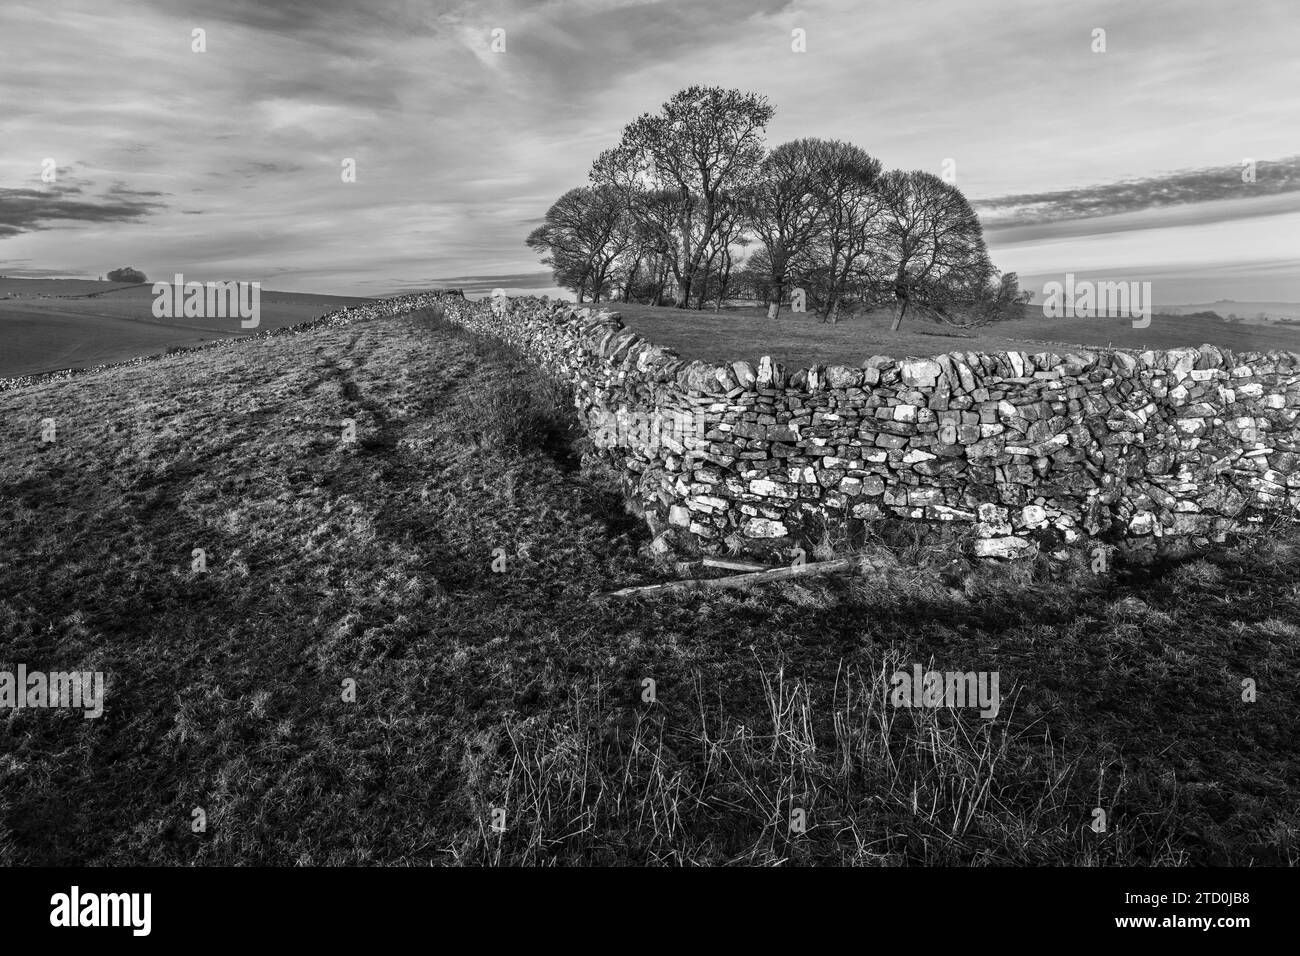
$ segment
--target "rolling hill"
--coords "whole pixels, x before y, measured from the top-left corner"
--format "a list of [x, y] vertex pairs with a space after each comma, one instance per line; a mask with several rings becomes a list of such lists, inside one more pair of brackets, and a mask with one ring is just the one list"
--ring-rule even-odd
[[[564, 396], [511, 351], [415, 314], [310, 328], [0, 392], [0, 668], [100, 670], [108, 678], [103, 717], [21, 708], [0, 719], [0, 864], [496, 864], [500, 863], [1245, 864], [1300, 862], [1296, 777], [1300, 540], [1279, 536], [1180, 564], [1093, 572], [1086, 563], [992, 566], [907, 540], [880, 542], [859, 576], [637, 602], [593, 601], [593, 592], [670, 577], [600, 471], [585, 468]], [[908, 662], [1000, 670], [1004, 708], [995, 721], [962, 711], [895, 711], [883, 705], [887, 674]], [[1260, 680], [1259, 702], [1241, 703], [1242, 675]], [[785, 826], [791, 806], [808, 810], [805, 834]], [[1097, 805], [1110, 814], [1106, 834], [1089, 829]]]
[[[0, 278], [0, 378], [38, 373], [67, 368], [84, 368], [158, 353], [174, 347], [188, 347], [223, 338], [234, 338], [250, 334], [236, 319], [154, 318], [152, 284], [130, 286], [81, 280], [33, 280]], [[262, 290], [260, 331], [303, 323], [335, 310], [371, 300]]]

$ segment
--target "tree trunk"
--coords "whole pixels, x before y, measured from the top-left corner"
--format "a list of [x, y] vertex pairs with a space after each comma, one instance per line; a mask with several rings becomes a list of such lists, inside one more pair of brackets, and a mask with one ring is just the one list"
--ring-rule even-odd
[[904, 268], [900, 265], [897, 275], [894, 289], [896, 306], [895, 317], [891, 325], [891, 331], [897, 331], [900, 327], [908, 306], [909, 296]]
[[640, 269], [641, 263], [639, 257], [634, 263], [625, 282], [622, 299], [624, 303], [630, 302], [630, 293]]
[[677, 300], [674, 307], [684, 309], [688, 308], [691, 289], [691, 282], [689, 277], [683, 277], [678, 280]]
[[781, 307], [784, 288], [783, 283], [775, 283], [769, 297], [768, 310], [768, 318], [771, 320], [777, 320], [780, 316]]
[[905, 296], [897, 300], [895, 316], [891, 325], [891, 331], [897, 331], [900, 327], [906, 312], [908, 305], [908, 300]]
[[832, 247], [827, 273], [829, 283], [826, 299], [820, 311], [821, 322], [828, 322], [834, 309], [835, 304], [838, 299], [838, 290], [839, 282], [838, 275], [840, 255], [838, 247]]
[[724, 258], [724, 266], [719, 278], [718, 294], [715, 304], [715, 313], [720, 312], [722, 303], [729, 290], [732, 261], [729, 252]]

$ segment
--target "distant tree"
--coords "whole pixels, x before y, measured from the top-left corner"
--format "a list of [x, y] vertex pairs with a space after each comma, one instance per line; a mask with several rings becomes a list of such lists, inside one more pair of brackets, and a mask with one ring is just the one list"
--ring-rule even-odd
[[803, 139], [781, 144], [764, 159], [753, 182], [743, 193], [747, 220], [766, 252], [764, 260], [770, 270], [768, 289], [768, 318], [777, 320], [793, 268], [807, 259], [812, 243], [825, 222], [827, 194], [820, 187], [820, 140]]
[[727, 193], [719, 197], [718, 227], [706, 243], [704, 260], [695, 290], [697, 308], [702, 309], [710, 298], [714, 303], [714, 312], [719, 311], [724, 300], [729, 297], [733, 284], [733, 271], [737, 249], [742, 251], [750, 242], [745, 233], [747, 226], [745, 205], [738, 196]]
[[892, 283], [896, 307], [891, 329], [898, 330], [910, 306], [926, 307], [933, 314], [943, 318], [945, 304], [966, 295], [977, 295], [984, 289], [994, 271], [984, 243], [980, 221], [963, 194], [955, 186], [926, 171], [891, 171], [880, 178], [880, 190], [886, 214], [881, 256], [888, 282]]
[[528, 235], [525, 243], [540, 254], [542, 264], [548, 266], [551, 270], [553, 280], [556, 285], [574, 292], [579, 303], [584, 302], [588, 293], [591, 274], [591, 265], [588, 259], [563, 247], [551, 244], [545, 226], [539, 226]]
[[634, 233], [644, 257], [647, 275], [639, 296], [658, 306], [664, 301], [666, 289], [670, 279], [677, 281], [679, 293], [682, 270], [679, 234], [676, 228], [683, 206], [690, 203], [679, 188], [664, 189], [636, 189], [631, 192], [619, 191], [627, 203], [634, 224]]
[[728, 206], [728, 215], [719, 234], [719, 263], [711, 278], [715, 288], [714, 312], [720, 311], [724, 302], [732, 296], [735, 288], [735, 280], [734, 273], [737, 253], [743, 256], [745, 250], [751, 243], [751, 239], [744, 234], [745, 222], [742, 207], [737, 201]]
[[131, 267], [123, 267], [106, 273], [108, 281], [132, 284], [141, 284], [148, 281], [146, 275], [142, 272]]
[[819, 313], [822, 321], [837, 322], [841, 303], [853, 285], [867, 276], [870, 256], [880, 243], [882, 199], [876, 188], [882, 164], [858, 147], [845, 142], [812, 140], [813, 160], [816, 172], [815, 185], [823, 211], [822, 221], [809, 250], [808, 276], [816, 288], [820, 302]]
[[542, 224], [527, 237], [526, 244], [543, 254], [542, 263], [551, 266], [557, 284], [575, 291], [580, 303], [588, 293], [594, 302], [600, 302], [614, 276], [615, 264], [634, 244], [633, 225], [617, 192], [610, 187], [578, 187], [568, 191], [548, 209]]
[[1008, 272], [1001, 275], [1000, 281], [996, 282], [993, 298], [995, 309], [994, 320], [1023, 317], [1023, 306], [1032, 303], [1035, 293], [1031, 290], [1020, 288], [1018, 273]]
[[631, 301], [633, 296], [647, 287], [651, 276], [658, 275], [659, 267], [659, 259], [653, 234], [635, 219], [631, 219], [629, 245], [616, 266], [614, 278], [618, 285], [622, 300], [626, 302]]
[[1001, 275], [990, 262], [979, 219], [958, 188], [922, 171], [882, 173], [880, 162], [851, 143], [811, 138], [784, 143], [766, 154], [762, 135], [774, 112], [764, 96], [720, 88], [695, 86], [678, 92], [655, 113], [647, 113], [625, 127], [618, 145], [601, 153], [590, 168], [591, 187], [565, 193], [527, 240], [552, 268], [558, 282], [596, 300], [611, 293], [624, 299], [702, 309], [711, 301], [715, 311], [736, 294], [764, 301], [775, 320], [797, 285], [823, 321], [835, 322], [842, 309], [876, 308], [892, 300], [895, 331], [913, 308], [954, 325], [1020, 316], [1034, 293], [1020, 289], [1016, 274]]
[[772, 276], [773, 270], [768, 259], [768, 253], [764, 245], [760, 245], [747, 257], [737, 277], [737, 290], [742, 296], [765, 303], [770, 303], [772, 296]]
[[963, 311], [973, 320], [966, 324], [981, 324], [1020, 318], [1024, 315], [1024, 306], [1032, 301], [1034, 292], [1020, 289], [1018, 275], [1014, 272], [1008, 272], [998, 277], [995, 270], [982, 289], [974, 290], [968, 301], [960, 304]]
[[[590, 174], [594, 183], [618, 187], [637, 220], [655, 225], [667, 234], [659, 236], [660, 247], [673, 252], [672, 272], [677, 283], [676, 307], [689, 307], [694, 286], [701, 275], [710, 245], [725, 216], [725, 194], [743, 189], [752, 179], [763, 156], [763, 131], [775, 111], [762, 96], [716, 87], [693, 86], [678, 92], [654, 114], [646, 113], [625, 128], [619, 145], [597, 157]], [[649, 215], [643, 204], [650, 197], [652, 201], [669, 207], [658, 215]]]

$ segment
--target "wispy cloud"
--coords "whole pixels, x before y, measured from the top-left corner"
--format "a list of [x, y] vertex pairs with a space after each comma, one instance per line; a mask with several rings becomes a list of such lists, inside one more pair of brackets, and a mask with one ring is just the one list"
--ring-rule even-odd
[[1253, 199], [1300, 191], [1300, 155], [1279, 160], [1244, 160], [1241, 164], [1175, 172], [1164, 175], [1070, 189], [1011, 195], [975, 201], [974, 205], [985, 223], [992, 226], [1014, 226], [1115, 215], [1173, 206], [1236, 199]]
[[[1294, 57], [1295, 0], [1256, 0], [1246, 12], [1207, 0], [1079, 0], [1066, 5], [1030, 0], [928, 0], [923, 5], [864, 0], [626, 0], [224, 0], [158, 0], [106, 6], [99, 0], [61, 0], [56, 17], [42, 0], [7, 0], [0, 8], [0, 142], [0, 237], [5, 254], [43, 268], [97, 274], [130, 261], [149, 272], [260, 278], [273, 274], [288, 288], [371, 293], [438, 275], [527, 276], [540, 268], [523, 238], [557, 196], [585, 180], [592, 158], [616, 141], [623, 125], [690, 83], [716, 83], [766, 93], [778, 109], [768, 139], [825, 136], [855, 141], [891, 167], [931, 169], [955, 159], [959, 185], [983, 206], [997, 263], [1011, 269], [1025, 256], [1062, 265], [1101, 246], [1135, 252], [1098, 236], [1142, 236], [1148, 228], [1201, 256], [1212, 239], [1194, 222], [1161, 222], [1171, 210], [1215, 207], [1225, 222], [1260, 222], [1259, 207], [1295, 194], [1296, 161], [1260, 163], [1253, 188], [1239, 184], [1240, 158], [1293, 156], [1295, 116], [1300, 115], [1300, 58]], [[31, 186], [47, 156], [74, 170], [83, 193]], [[1090, 50], [1094, 28], [1107, 29], [1107, 53]], [[191, 52], [192, 32], [205, 30], [207, 53]], [[806, 31], [807, 53], [790, 49], [795, 28]], [[492, 52], [492, 30], [504, 30], [505, 53]], [[347, 159], [356, 161], [356, 182], [340, 178]]]
[[39, 230], [61, 228], [76, 224], [132, 222], [141, 220], [156, 211], [167, 207], [161, 192], [133, 190], [121, 183], [115, 183], [101, 191], [100, 195], [87, 195], [85, 186], [57, 181], [40, 188], [0, 188], [0, 238]]

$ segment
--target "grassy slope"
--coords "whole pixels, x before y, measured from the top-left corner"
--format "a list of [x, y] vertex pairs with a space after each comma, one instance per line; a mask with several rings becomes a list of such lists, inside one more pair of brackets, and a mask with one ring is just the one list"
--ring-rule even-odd
[[[202, 342], [247, 335], [238, 318], [194, 318], [156, 319], [152, 313], [153, 299], [152, 284], [127, 286], [78, 280], [30, 280], [0, 279], [0, 377], [24, 375], [64, 368], [84, 368], [162, 352], [172, 347], [194, 346]], [[364, 299], [262, 290], [259, 330], [273, 329], [309, 321], [331, 311], [368, 301]]]
[[[104, 718], [29, 709], [0, 715], [0, 862], [34, 863], [799, 862], [1297, 862], [1297, 658], [1300, 549], [1294, 542], [1250, 547], [1169, 570], [1136, 569], [1099, 578], [1082, 569], [971, 566], [937, 550], [880, 549], [867, 576], [637, 604], [594, 604], [590, 592], [657, 578], [637, 554], [644, 539], [595, 475], [576, 470], [548, 389], [506, 352], [408, 317], [199, 353], [0, 395], [0, 667], [104, 669], [111, 677]], [[1005, 704], [1001, 716], [882, 709], [880, 675], [915, 661], [946, 669], [999, 670]], [[809, 811], [809, 832], [792, 836], [785, 824], [792, 806]], [[59, 422], [54, 446], [35, 441], [43, 417]], [[1259, 702], [1240, 702], [1241, 677], [1259, 681]], [[1096, 805], [1110, 813], [1106, 835], [1087, 829]], [[492, 807], [507, 807], [507, 832], [489, 830]], [[194, 547], [207, 549], [209, 572], [189, 571]], [[357, 420], [357, 444], [338, 440], [343, 418]], [[207, 832], [191, 833], [192, 808], [207, 810]], [[339, 699], [345, 678], [359, 682], [356, 704]], [[508, 553], [506, 573], [491, 572], [492, 549]], [[657, 681], [655, 704], [641, 701], [645, 677]]]
[[625, 324], [658, 345], [672, 348], [685, 358], [718, 361], [754, 360], [766, 353], [793, 370], [814, 364], [859, 366], [869, 355], [924, 356], [953, 351], [1060, 351], [1060, 342], [1098, 347], [1161, 348], [1209, 343], [1240, 350], [1300, 350], [1300, 329], [1225, 323], [1208, 318], [1154, 315], [1147, 329], [1133, 329], [1131, 319], [1044, 319], [1040, 306], [1027, 308], [1025, 318], [995, 324], [964, 333], [923, 317], [910, 316], [896, 333], [889, 330], [891, 315], [887, 310], [843, 319], [835, 326], [821, 323], [814, 314], [784, 311], [778, 322], [769, 321], [761, 309], [739, 308], [718, 313], [608, 302], [601, 307], [622, 313]]

